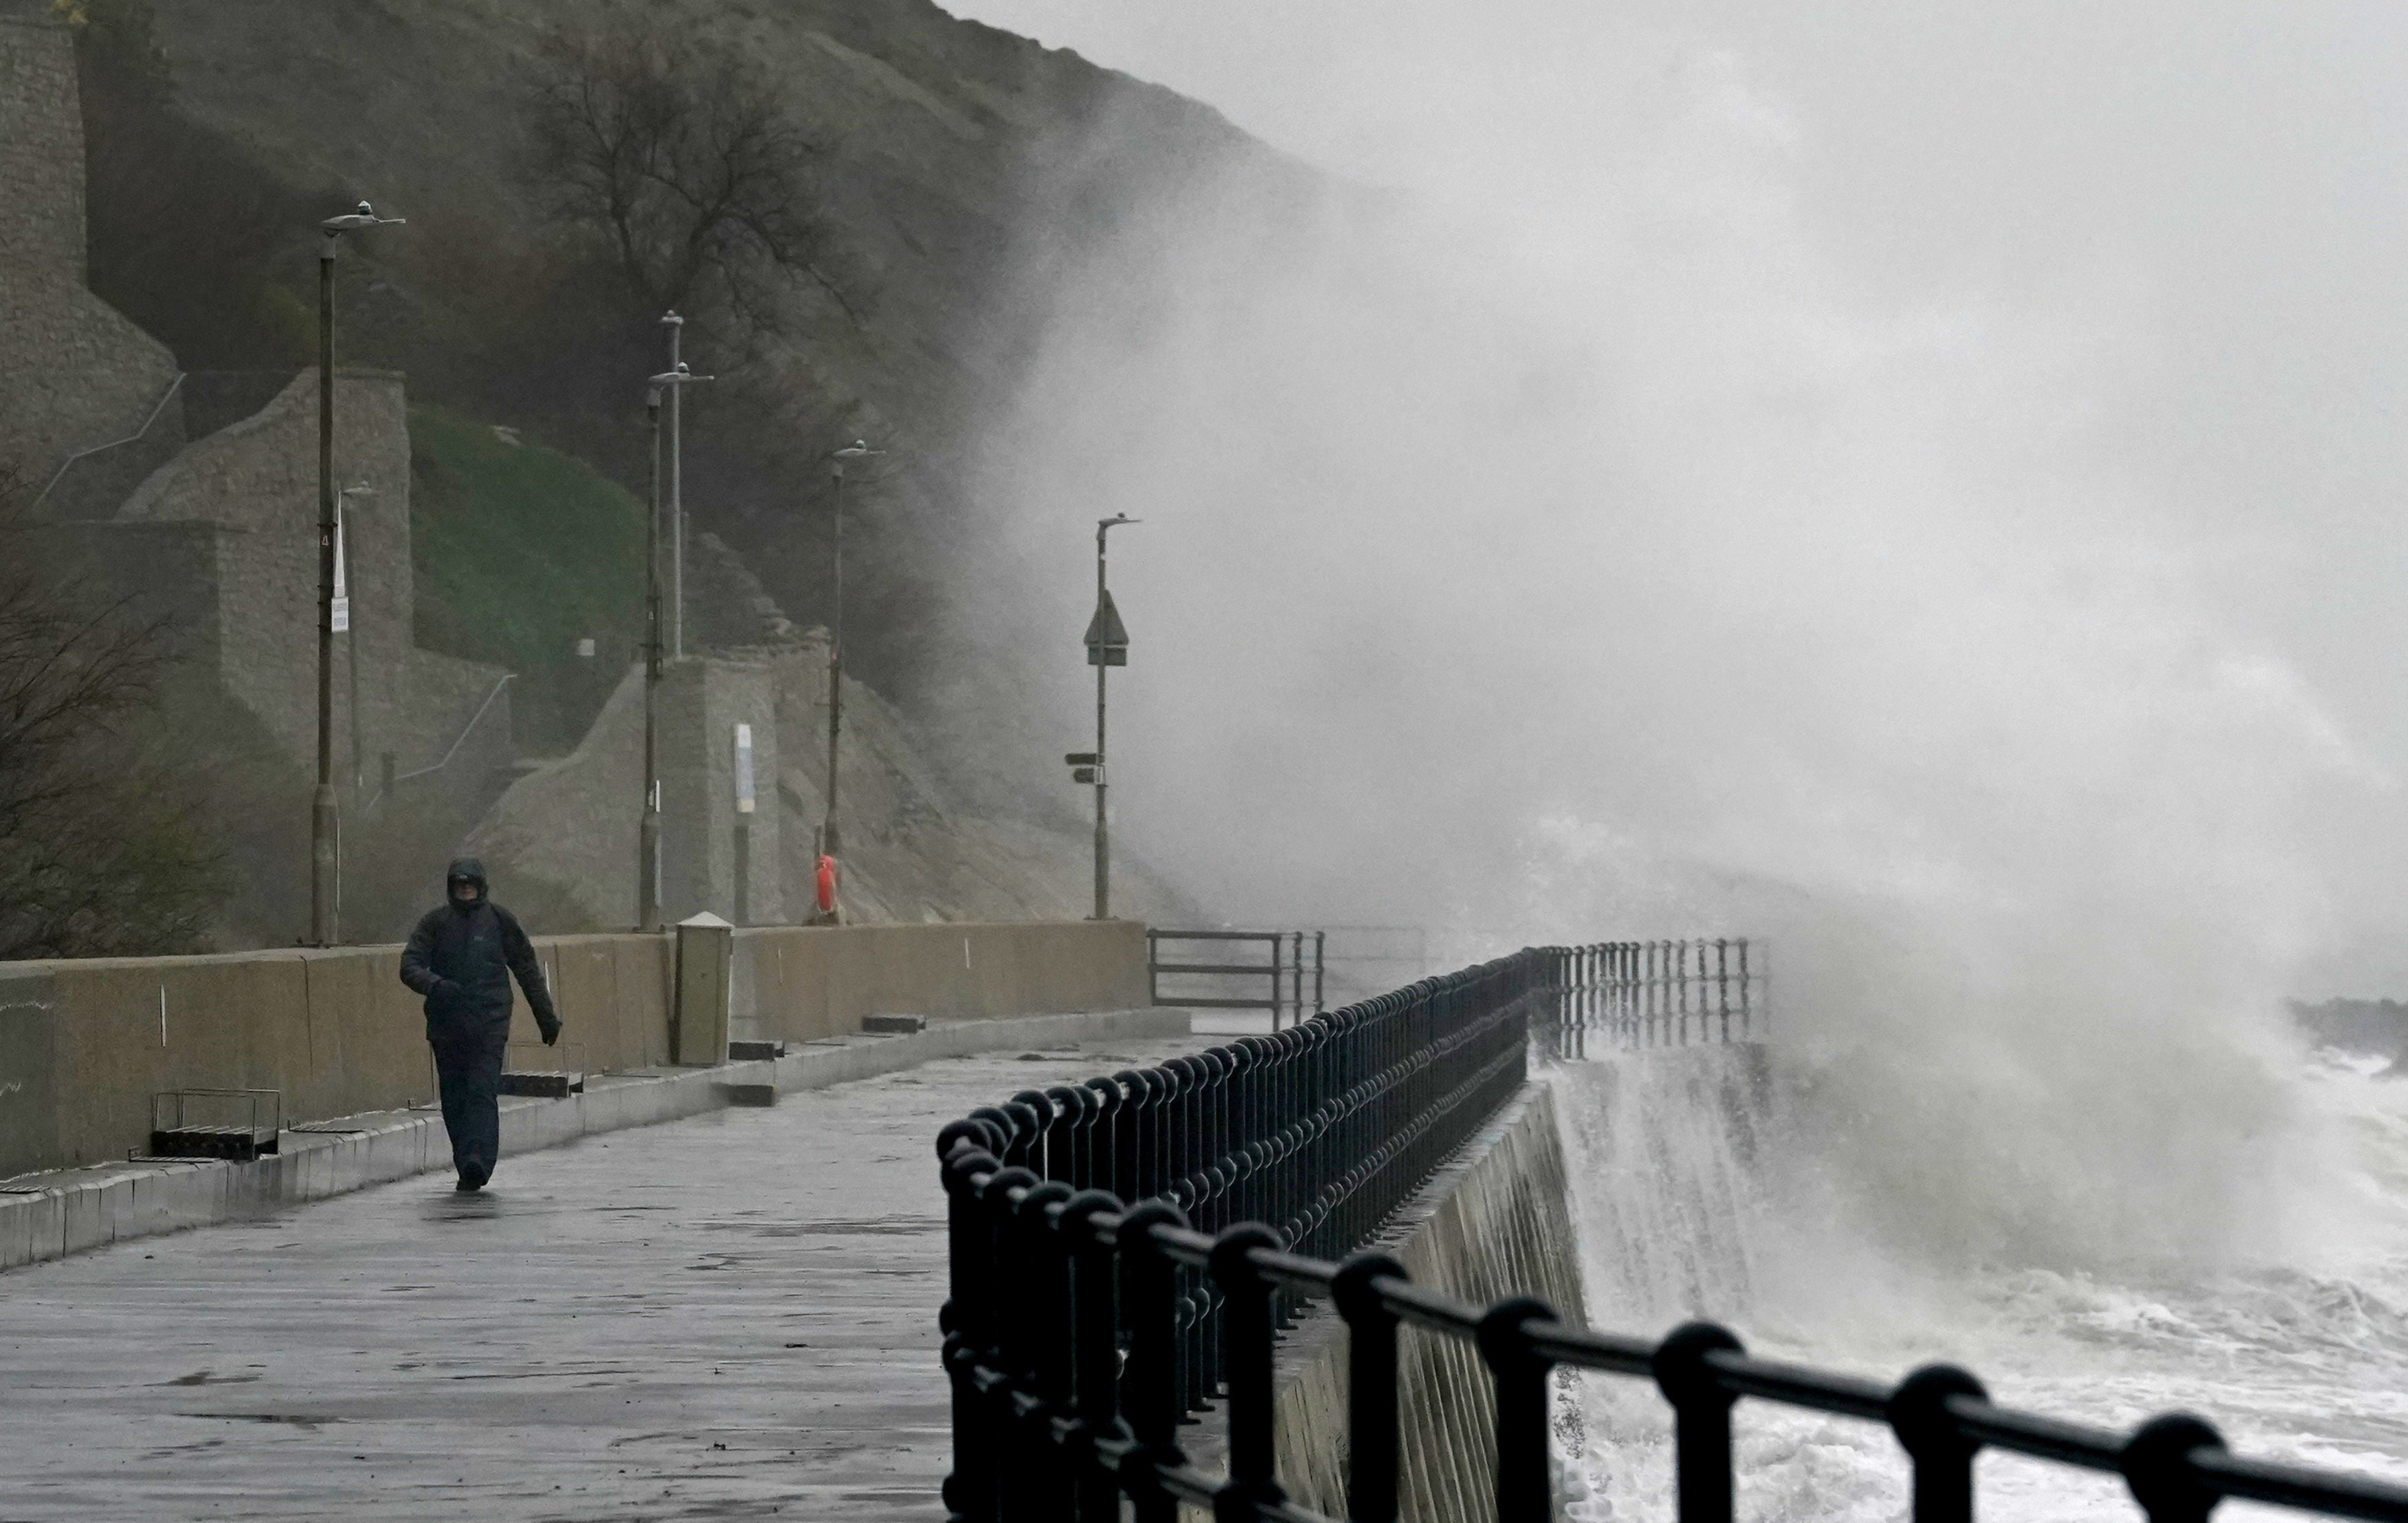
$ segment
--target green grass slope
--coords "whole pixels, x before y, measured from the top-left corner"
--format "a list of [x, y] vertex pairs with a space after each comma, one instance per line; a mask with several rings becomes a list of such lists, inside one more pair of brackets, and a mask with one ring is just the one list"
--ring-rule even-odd
[[[639, 501], [573, 456], [534, 444], [515, 444], [494, 428], [430, 405], [410, 409], [412, 458], [411, 518], [417, 643], [433, 651], [505, 668], [522, 674], [516, 703], [522, 748], [547, 753], [572, 745], [612, 682], [641, 652], [644, 508]], [[575, 654], [582, 638], [597, 641], [597, 656], [584, 661]]]

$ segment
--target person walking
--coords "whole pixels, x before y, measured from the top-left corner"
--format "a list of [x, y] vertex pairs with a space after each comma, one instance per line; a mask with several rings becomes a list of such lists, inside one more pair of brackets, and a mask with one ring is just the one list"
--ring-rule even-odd
[[498, 1161], [498, 1095], [512, 1007], [510, 978], [515, 974], [547, 1046], [557, 1042], [562, 1025], [531, 943], [515, 916], [491, 899], [483, 864], [467, 856], [452, 862], [446, 875], [446, 903], [421, 918], [401, 955], [400, 981], [423, 997], [427, 1036], [437, 1070], [442, 1111], [463, 1193], [482, 1189]]

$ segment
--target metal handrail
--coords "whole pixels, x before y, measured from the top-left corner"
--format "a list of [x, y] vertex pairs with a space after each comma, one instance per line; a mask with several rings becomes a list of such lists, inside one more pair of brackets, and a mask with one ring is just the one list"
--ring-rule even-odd
[[1609, 1047], [1630, 1048], [1759, 1040], [1768, 1033], [1770, 1015], [1769, 951], [1764, 943], [1742, 937], [1671, 941], [1617, 941], [1536, 950], [1548, 960], [1548, 983], [1566, 996], [1551, 1004], [1542, 1025], [1553, 1056], [1585, 1057], [1593, 1037], [1602, 1037]]
[[[1183, 1502], [1220, 1518], [1332, 1523], [1290, 1500], [1275, 1475], [1273, 1356], [1280, 1323], [1303, 1296], [1330, 1300], [1348, 1329], [1345, 1516], [1359, 1523], [1395, 1523], [1400, 1462], [1398, 1329], [1405, 1324], [1475, 1345], [1495, 1393], [1495, 1511], [1499, 1523], [1544, 1523], [1552, 1517], [1549, 1380], [1558, 1366], [1653, 1380], [1672, 1408], [1679, 1523], [1732, 1523], [1732, 1406], [1746, 1398], [1889, 1426], [1910, 1458], [1915, 1523], [1971, 1523], [1973, 1461], [1984, 1447], [2121, 1475], [2152, 1523], [2202, 1523], [2224, 1498], [2240, 1498], [2375, 1523], [2408, 1523], [2408, 1488], [2335, 1470], [2237, 1457], [2201, 1418], [2172, 1412], [2121, 1432], [1995, 1405], [1974, 1375], [1949, 1364], [1926, 1365], [1893, 1384], [1751, 1357], [1727, 1329], [1694, 1321], [1653, 1341], [1566, 1324], [1545, 1301], [1521, 1297], [1479, 1308], [1416, 1285], [1399, 1261], [1359, 1244], [1520, 1081], [1526, 1017], [1562, 1027], [1614, 962], [1596, 947], [1534, 949], [1256, 1039], [975, 1112], [938, 1136], [952, 1257], [942, 1357], [953, 1387], [954, 1467], [942, 1491], [949, 1517], [968, 1523], [1040, 1516], [1118, 1523], [1125, 1498], [1137, 1523], [1174, 1523]], [[1226, 1479], [1190, 1465], [1177, 1437], [1184, 1415], [1225, 1390], [1229, 1439]], [[1511, 1049], [1481, 1062], [1498, 1031], [1511, 1032]], [[1367, 1091], [1396, 1098], [1381, 1107], [1349, 1106]]]
[[[508, 684], [516, 680], [517, 673], [506, 673], [495, 684], [460, 731], [442, 757], [431, 766], [396, 775], [389, 781], [392, 785], [432, 775], [449, 766]], [[366, 807], [373, 809], [388, 790], [388, 783], [380, 782], [377, 792], [371, 796]]]
[[140, 426], [131, 435], [72, 453], [65, 458], [29, 507], [28, 511], [36, 510], [64, 478], [69, 469], [79, 461], [101, 453], [137, 441], [144, 438], [183, 384], [188, 373], [179, 372]]
[[[1147, 928], [1150, 1001], [1157, 1006], [1269, 1011], [1274, 1031], [1280, 1028], [1283, 1015], [1292, 1013], [1296, 1021], [1304, 1019], [1306, 974], [1311, 972], [1312, 1013], [1325, 1012], [1326, 931]], [[1270, 982], [1267, 999], [1165, 995], [1159, 976], [1166, 973], [1219, 977], [1267, 976]], [[1271, 952], [1268, 963], [1167, 962], [1160, 959], [1164, 942], [1266, 943]], [[1312, 954], [1309, 968], [1304, 955], [1309, 933]]]

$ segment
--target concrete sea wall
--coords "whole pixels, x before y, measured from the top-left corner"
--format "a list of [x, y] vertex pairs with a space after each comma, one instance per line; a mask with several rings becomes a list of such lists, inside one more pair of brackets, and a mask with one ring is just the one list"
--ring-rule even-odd
[[[399, 984], [397, 945], [192, 956], [0, 963], [0, 1176], [121, 1159], [147, 1143], [154, 1095], [207, 1087], [275, 1089], [287, 1125], [423, 1103], [434, 1092], [419, 999]], [[738, 932], [726, 1026], [732, 1037], [801, 1041], [859, 1032], [864, 1014], [899, 1013], [960, 1019], [1137, 1008], [1149, 1003], [1143, 927], [1132, 922], [768, 928]], [[666, 1064], [676, 1020], [672, 935], [607, 934], [536, 939], [566, 1031], [561, 1056], [592, 1072]], [[521, 1000], [513, 1041], [537, 1040]]]
[[[1526, 1085], [1416, 1197], [1374, 1245], [1398, 1257], [1418, 1284], [1476, 1306], [1518, 1295], [1537, 1295], [1572, 1323], [1586, 1321], [1554, 1092], [1536, 1084]], [[1494, 1523], [1494, 1400], [1488, 1375], [1471, 1343], [1405, 1328], [1399, 1332], [1400, 1516], [1404, 1523]], [[1347, 1470], [1347, 1330], [1333, 1308], [1317, 1306], [1282, 1341], [1274, 1441], [1278, 1478], [1298, 1506], [1342, 1517]], [[1210, 1418], [1203, 1437], [1187, 1444], [1192, 1457], [1208, 1471], [1223, 1469], [1219, 1425]]]

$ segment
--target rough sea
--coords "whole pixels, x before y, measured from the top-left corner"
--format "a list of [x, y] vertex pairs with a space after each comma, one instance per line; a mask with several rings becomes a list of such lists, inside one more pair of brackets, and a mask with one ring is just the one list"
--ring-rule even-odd
[[[1725, 1323], [1755, 1352], [1887, 1380], [1934, 1359], [1969, 1367], [2000, 1402], [2119, 1429], [2174, 1408], [2207, 1417], [2239, 1452], [2331, 1465], [2408, 1483], [2408, 1079], [2377, 1077], [2385, 1061], [2315, 1052], [2285, 1079], [2330, 1141], [2315, 1163], [2335, 1177], [2296, 1180], [2300, 1191], [2353, 1215], [2310, 1249], [2273, 1233], [2205, 1261], [1985, 1248], [1972, 1257], [1950, 1253], [1945, 1222], [1926, 1237], [1870, 1229], [1797, 1125], [1778, 1060], [1753, 1063], [1742, 1048], [1627, 1054], [1554, 1068], [1584, 1262], [1588, 1319], [1598, 1328], [1658, 1334], [1695, 1315]], [[1885, 1428], [1749, 1402], [1734, 1412], [1740, 1516], [1752, 1520], [1894, 1520], [1909, 1516], [1907, 1460]], [[1670, 1516], [1670, 1412], [1650, 1384], [1606, 1375], [1580, 1375], [1561, 1404], [1568, 1515], [1580, 1521]], [[1991, 1452], [1977, 1462], [1978, 1510], [1989, 1519], [2058, 1523], [2139, 1516], [2120, 1479]], [[2229, 1502], [2219, 1517], [2276, 1511]]]

